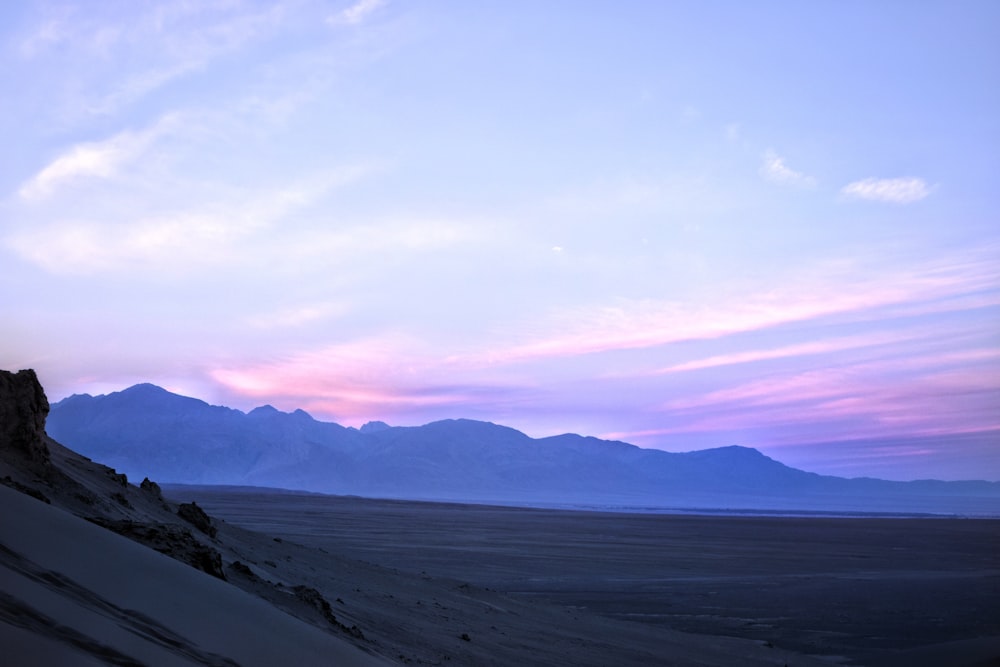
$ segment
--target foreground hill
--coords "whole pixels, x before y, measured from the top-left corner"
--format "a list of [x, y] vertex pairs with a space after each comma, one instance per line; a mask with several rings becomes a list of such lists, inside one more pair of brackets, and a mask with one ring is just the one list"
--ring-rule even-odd
[[823, 476], [790, 468], [752, 449], [735, 446], [680, 454], [644, 449], [625, 443], [569, 434], [535, 440], [512, 428], [470, 420], [445, 420], [418, 427], [392, 427], [376, 422], [359, 429], [317, 421], [301, 410], [286, 414], [267, 405], [246, 413], [174, 394], [148, 383], [104, 396], [74, 395], [53, 405], [48, 428], [56, 438], [135, 477], [151, 476], [168, 483], [256, 485], [378, 497], [519, 503], [778, 510], [1000, 514], [1000, 482], [903, 482]]

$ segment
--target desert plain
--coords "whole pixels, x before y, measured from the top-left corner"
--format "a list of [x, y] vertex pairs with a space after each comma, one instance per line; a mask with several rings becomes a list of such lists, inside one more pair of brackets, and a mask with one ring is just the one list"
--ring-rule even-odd
[[295, 567], [296, 576], [328, 595], [341, 622], [358, 627], [381, 655], [409, 664], [686, 664], [996, 665], [1000, 652], [1000, 520], [975, 518], [684, 515], [547, 509], [369, 499], [244, 488], [167, 486], [169, 496], [196, 501], [231, 530], [246, 529], [278, 539], [283, 550], [301, 549], [286, 562], [257, 563], [265, 576]]

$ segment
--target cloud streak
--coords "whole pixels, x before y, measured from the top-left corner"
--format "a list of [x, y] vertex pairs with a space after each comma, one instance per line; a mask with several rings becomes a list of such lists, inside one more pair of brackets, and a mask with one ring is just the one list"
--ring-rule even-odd
[[286, 308], [276, 311], [255, 315], [247, 318], [247, 323], [254, 328], [266, 330], [292, 328], [300, 328], [321, 321], [326, 320], [344, 315], [350, 309], [342, 303], [323, 302], [302, 305]]
[[88, 6], [84, 9], [71, 7], [43, 10], [46, 15], [20, 41], [18, 52], [21, 58], [40, 67], [51, 65], [68, 74], [73, 83], [51, 91], [51, 96], [62, 97], [57, 104], [64, 120], [74, 124], [85, 124], [97, 116], [115, 116], [150, 94], [193, 73], [207, 69], [222, 56], [232, 54], [282, 28], [288, 13], [286, 3], [261, 8], [224, 0], [219, 2], [139, 4]]
[[177, 122], [174, 116], [167, 116], [145, 131], [125, 131], [103, 141], [78, 144], [67, 149], [20, 187], [19, 196], [26, 201], [36, 201], [50, 197], [61, 187], [85, 179], [110, 179], [130, 164], [140, 159], [153, 144]]
[[488, 365], [525, 362], [536, 359], [579, 356], [609, 351], [648, 348], [686, 341], [711, 339], [793, 323], [832, 318], [864, 319], [865, 314], [881, 308], [906, 307], [912, 313], [937, 311], [942, 307], [936, 300], [965, 295], [995, 286], [1000, 280], [1000, 272], [990, 252], [978, 257], [945, 258], [904, 270], [888, 271], [871, 267], [867, 272], [832, 265], [825, 270], [805, 272], [783, 281], [786, 287], [757, 291], [746, 291], [707, 303], [646, 300], [626, 303], [619, 307], [585, 308], [560, 313], [549, 326], [557, 333], [520, 344], [497, 348], [482, 355], [478, 362]]
[[767, 349], [757, 349], [693, 360], [663, 368], [653, 373], [659, 375], [703, 370], [727, 366], [785, 359], [792, 357], [815, 356], [865, 348], [896, 344], [913, 338], [914, 334], [896, 332], [892, 333], [868, 334], [838, 338], [833, 340], [815, 341]]
[[326, 21], [332, 25], [348, 25], [355, 26], [361, 24], [373, 15], [377, 11], [387, 4], [385, 0], [361, 0], [346, 8], [340, 12], [329, 17]]
[[817, 181], [812, 177], [792, 169], [786, 165], [784, 158], [780, 156], [771, 148], [764, 152], [759, 170], [760, 175], [767, 180], [778, 184], [802, 187], [813, 187]]
[[221, 366], [210, 371], [211, 378], [230, 393], [245, 398], [264, 399], [288, 407], [301, 407], [326, 417], [356, 423], [375, 418], [407, 419], [419, 414], [424, 420], [429, 411], [440, 410], [441, 416], [453, 416], [455, 409], [469, 415], [483, 405], [496, 404], [498, 395], [512, 391], [513, 387], [481, 381], [464, 384], [461, 370], [441, 363], [424, 342], [404, 334], [382, 334], [321, 347], [310, 351], [293, 353], [271, 362], [243, 365]]
[[[223, 202], [206, 203], [201, 207], [154, 214], [137, 213], [130, 216], [120, 213], [112, 220], [69, 219], [31, 227], [9, 234], [5, 240], [7, 245], [24, 258], [55, 274], [84, 274], [114, 271], [151, 271], [200, 265], [217, 265], [251, 262], [274, 252], [275, 244], [265, 242], [253, 249], [234, 245], [259, 235], [277, 222], [311, 205], [336, 189], [349, 185], [369, 172], [369, 167], [351, 166], [314, 175], [282, 188], [259, 192], [240, 191]], [[71, 160], [71, 168], [57, 173], [59, 178], [93, 176], [95, 165], [84, 162], [82, 168]], [[117, 168], [114, 160], [132, 157], [115, 155], [105, 163], [99, 162], [102, 177], [110, 178]]]
[[841, 191], [842, 195], [848, 198], [899, 204], [909, 204], [925, 199], [930, 193], [930, 186], [921, 178], [908, 177], [910, 178], [893, 178], [887, 179], [869, 178], [853, 182], [844, 186]]
[[[799, 286], [794, 292], [733, 295], [732, 299], [699, 308], [691, 305], [605, 313], [602, 321], [578, 320], [574, 336], [540, 337], [532, 343], [507, 345], [500, 339], [465, 344], [471, 349], [456, 354], [441, 339], [400, 336], [363, 338], [266, 364], [238, 363], [215, 372], [213, 378], [235, 395], [280, 396], [287, 406], [309, 401], [330, 418], [348, 416], [357, 420], [411, 418], [416, 414], [450, 416], [447, 410], [460, 410], [462, 415], [495, 415], [516, 404], [520, 423], [553, 433], [559, 430], [555, 423], [593, 403], [587, 422], [614, 421], [615, 410], [647, 403], [651, 419], [665, 425], [610, 435], [654, 447], [665, 437], [732, 432], [767, 432], [770, 443], [801, 441], [804, 432], [821, 428], [831, 436], [944, 433], [951, 429], [989, 430], [995, 423], [986, 407], [1000, 389], [997, 382], [983, 379], [995, 367], [1000, 373], [1000, 354], [960, 313], [940, 309], [941, 300], [976, 292], [995, 278], [997, 269], [985, 259], [945, 262], [891, 275], [880, 273], [845, 290], [839, 275], [828, 275], [826, 288], [815, 278], [786, 281]], [[721, 341], [700, 349], [728, 349], [730, 353], [698, 356], [686, 351], [687, 360], [651, 371], [641, 365], [629, 372], [620, 353], [652, 346], [671, 355], [697, 341]], [[815, 340], [830, 326], [856, 331], [874, 318], [881, 321], [899, 305], [904, 322], [884, 325], [883, 330]], [[814, 338], [768, 348], [752, 345], [754, 331], [785, 326], [785, 333]], [[535, 414], [525, 400], [538, 392], [555, 392], [558, 385], [576, 397], [558, 406], [550, 403], [545, 414]], [[946, 325], [916, 318], [949, 313]], [[737, 372], [717, 369], [763, 364]]]
[[982, 433], [1000, 429], [1000, 420], [990, 408], [1000, 396], [1000, 374], [1000, 349], [981, 348], [953, 354], [943, 353], [932, 345], [920, 350], [911, 350], [904, 359], [867, 359], [851, 363], [840, 360], [834, 364], [780, 368], [760, 377], [754, 377], [711, 391], [690, 391], [664, 402], [658, 409], [660, 426], [641, 430], [610, 432], [606, 436], [654, 446], [659, 442], [715, 434], [717, 439], [735, 437], [744, 442], [759, 442], [773, 448], [824, 439], [832, 441], [841, 439], [918, 437], [954, 433]]
[[[1000, 382], [983, 377], [982, 369], [1000, 367], [1000, 349], [978, 349], [952, 355], [930, 352], [896, 360], [880, 360], [782, 373], [704, 394], [674, 400], [664, 405], [665, 412], [685, 415], [691, 422], [679, 430], [742, 428], [758, 424], [797, 423], [817, 426], [847, 418], [853, 420], [852, 431], [869, 435], [904, 432], [909, 435], [926, 435], [951, 430], [958, 424], [967, 430], [992, 430], [1000, 426], [1000, 420], [982, 409], [1000, 395]], [[897, 381], [901, 373], [906, 382]]]

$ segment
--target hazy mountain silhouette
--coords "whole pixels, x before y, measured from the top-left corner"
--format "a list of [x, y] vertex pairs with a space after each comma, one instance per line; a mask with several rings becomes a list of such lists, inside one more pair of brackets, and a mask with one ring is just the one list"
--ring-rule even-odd
[[671, 453], [571, 434], [535, 439], [508, 427], [465, 419], [437, 421], [420, 427], [393, 427], [373, 421], [358, 429], [317, 421], [301, 410], [287, 414], [267, 405], [246, 413], [174, 394], [148, 383], [104, 396], [75, 395], [52, 405], [47, 428], [52, 437], [135, 478], [150, 477], [173, 483], [256, 485], [382, 497], [537, 503], [708, 508], [902, 512], [1000, 513], [1000, 482], [893, 482], [865, 478], [847, 479], [794, 470], [750, 448], [732, 446], [686, 453]]

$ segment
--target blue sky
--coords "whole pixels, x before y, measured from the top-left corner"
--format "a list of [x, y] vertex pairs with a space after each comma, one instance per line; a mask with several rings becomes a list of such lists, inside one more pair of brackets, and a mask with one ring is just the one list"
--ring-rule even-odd
[[267, 403], [350, 425], [376, 419], [407, 426], [450, 417], [486, 418], [540, 436], [572, 431], [676, 451], [742, 443], [809, 471], [890, 478], [1000, 478], [1000, 5], [993, 2], [503, 2], [219, 2], [6, 3], [0, 10], [0, 117], [5, 157], [0, 162], [0, 367], [36, 367], [53, 401], [73, 393], [107, 393], [144, 381], [241, 410]]

